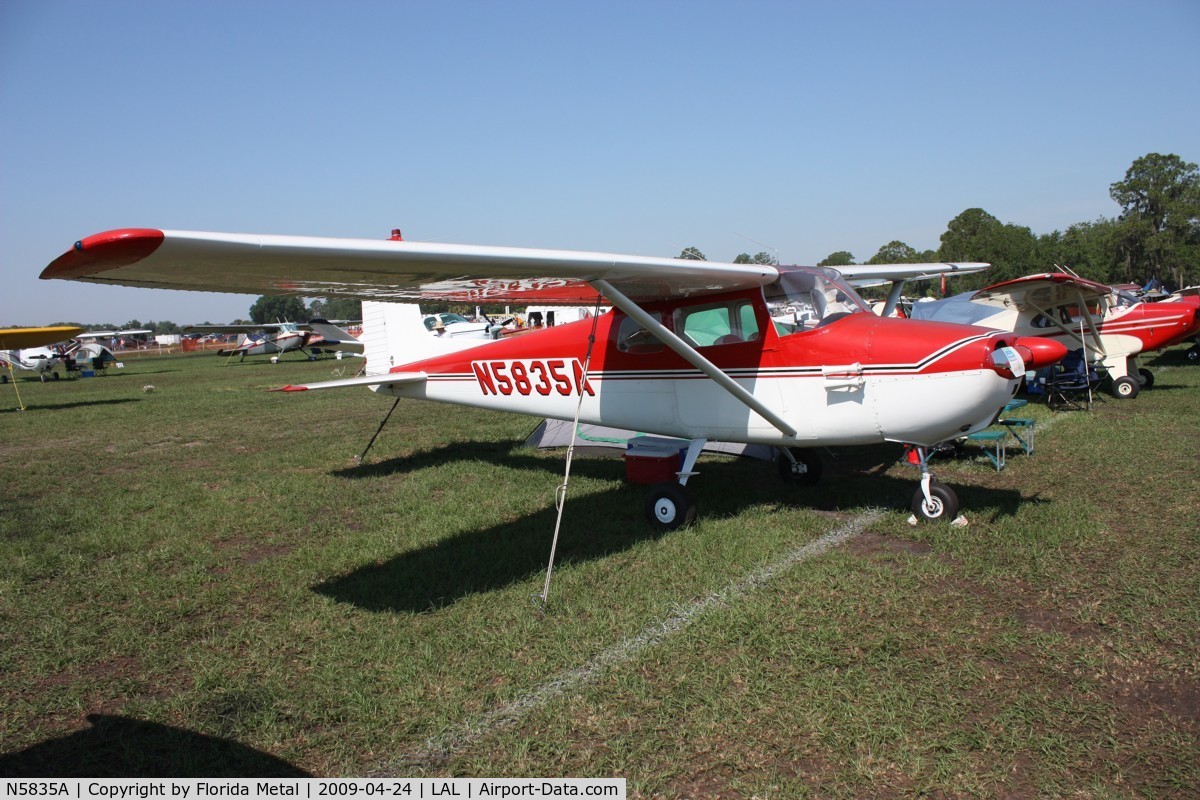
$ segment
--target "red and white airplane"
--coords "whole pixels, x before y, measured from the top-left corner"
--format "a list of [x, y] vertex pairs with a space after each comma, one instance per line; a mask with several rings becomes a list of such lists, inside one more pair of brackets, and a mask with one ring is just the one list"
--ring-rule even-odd
[[916, 319], [964, 323], [1061, 341], [1071, 350], [1083, 348], [1090, 363], [1103, 365], [1112, 380], [1112, 393], [1119, 398], [1132, 398], [1154, 382], [1152, 373], [1138, 363], [1138, 354], [1158, 350], [1186, 339], [1200, 331], [1200, 307], [1193, 303], [1145, 303], [1127, 292], [1065, 272], [1056, 272], [1028, 276], [998, 283], [978, 291], [939, 301], [914, 304], [911, 314]]
[[[615, 309], [594, 318], [410, 362], [400, 354], [392, 364], [368, 354], [368, 376], [286, 388], [293, 391], [362, 385], [381, 393], [630, 429], [691, 440], [676, 481], [652, 487], [645, 508], [652, 523], [669, 530], [693, 520], [696, 506], [684, 489], [707, 439], [777, 446], [782, 476], [810, 484], [821, 474], [815, 447], [895, 442], [915, 445], [920, 456], [921, 482], [912, 499], [914, 514], [925, 519], [953, 519], [959, 506], [954, 491], [931, 478], [925, 448], [988, 427], [1017, 390], [1026, 370], [1052, 365], [1067, 352], [1060, 342], [967, 326], [875, 316], [840, 273], [832, 269], [736, 264], [586, 252], [411, 242], [125, 229], [88, 236], [48, 266], [40, 277], [145, 287], [443, 302], [584, 305], [607, 300]], [[854, 278], [924, 274], [931, 265], [854, 266]]]
[[352, 335], [331, 322], [321, 319], [314, 319], [307, 323], [292, 323], [288, 322], [255, 324], [205, 325], [185, 326], [184, 333], [229, 334], [239, 334], [245, 337], [235, 348], [218, 350], [218, 355], [231, 357], [239, 354], [242, 362], [247, 355], [276, 355], [288, 352], [300, 351], [310, 358], [315, 358], [307, 349], [316, 349], [360, 354], [364, 351], [362, 343]]

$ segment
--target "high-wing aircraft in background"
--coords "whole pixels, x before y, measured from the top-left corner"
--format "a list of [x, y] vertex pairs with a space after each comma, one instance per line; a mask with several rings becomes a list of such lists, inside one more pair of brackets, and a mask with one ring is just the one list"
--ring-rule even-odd
[[[788, 479], [809, 484], [820, 476], [819, 447], [896, 442], [916, 447], [922, 477], [911, 503], [916, 515], [925, 519], [952, 519], [959, 505], [954, 490], [932, 479], [925, 456], [928, 447], [988, 427], [1016, 391], [1026, 371], [1058, 362], [1067, 348], [1052, 340], [973, 327], [875, 316], [837, 270], [736, 264], [585, 252], [411, 242], [125, 229], [85, 237], [47, 267], [40, 277], [150, 287], [386, 300], [421, 299], [441, 302], [586, 305], [606, 300], [615, 308], [606, 314], [424, 359], [367, 365], [379, 374], [287, 388], [294, 390], [368, 385], [381, 393], [637, 430], [690, 440], [676, 480], [652, 487], [645, 506], [650, 522], [668, 530], [693, 520], [696, 505], [685, 489], [702, 446], [710, 439], [777, 446], [781, 472]], [[918, 275], [931, 265], [857, 267], [857, 277]]]
[[113, 347], [122, 340], [142, 341], [138, 337], [144, 337], [154, 332], [149, 329], [124, 329], [120, 330], [110, 330], [86, 331], [73, 338], [85, 341], [96, 341], [109, 340]]
[[911, 316], [918, 319], [974, 324], [1015, 333], [1050, 338], [1064, 343], [1069, 350], [1084, 349], [1089, 363], [1104, 365], [1112, 382], [1113, 395], [1130, 399], [1154, 382], [1152, 373], [1138, 363], [1138, 355], [1180, 342], [1200, 331], [1200, 309], [1194, 303], [1144, 303], [1131, 295], [1066, 272], [1032, 275], [998, 283], [980, 290], [939, 301], [914, 304]]
[[315, 357], [308, 350], [326, 350], [360, 354], [364, 351], [361, 341], [331, 322], [321, 319], [315, 319], [305, 323], [282, 322], [278, 323], [215, 325], [193, 325], [182, 328], [185, 333], [243, 334], [246, 338], [233, 348], [219, 350], [217, 355], [230, 356], [240, 355], [243, 362], [247, 355], [275, 355], [299, 350], [311, 359]]
[[44, 383], [50, 375], [56, 380], [59, 376], [55, 368], [63, 363], [60, 353], [47, 345], [67, 341], [84, 332], [83, 328], [75, 326], [48, 326], [50, 327], [0, 329], [0, 383], [7, 383], [15, 370], [33, 371]]

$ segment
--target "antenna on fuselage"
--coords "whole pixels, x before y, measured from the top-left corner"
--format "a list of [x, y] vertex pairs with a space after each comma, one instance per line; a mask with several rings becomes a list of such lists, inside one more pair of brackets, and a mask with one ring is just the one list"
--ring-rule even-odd
[[735, 231], [732, 232], [737, 236], [765, 248], [774, 253], [777, 265], [780, 261], [778, 249], [770, 245], [758, 241]]

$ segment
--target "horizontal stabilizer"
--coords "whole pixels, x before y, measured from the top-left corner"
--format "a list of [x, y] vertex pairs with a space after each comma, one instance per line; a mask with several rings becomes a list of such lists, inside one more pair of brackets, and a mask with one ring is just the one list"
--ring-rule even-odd
[[416, 373], [390, 373], [379, 375], [372, 375], [307, 384], [285, 386], [271, 391], [297, 392], [301, 391], [359, 386], [398, 385], [424, 382], [427, 378], [426, 373], [418, 372]]

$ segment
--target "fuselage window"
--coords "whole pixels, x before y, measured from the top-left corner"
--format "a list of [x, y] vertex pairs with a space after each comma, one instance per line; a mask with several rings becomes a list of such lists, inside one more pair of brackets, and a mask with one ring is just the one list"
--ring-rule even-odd
[[[665, 347], [660, 340], [634, 320], [627, 316], [623, 316], [617, 333], [617, 346], [619, 351], [636, 354], [645, 354], [661, 352]], [[661, 315], [655, 313], [651, 315], [661, 323]]]

